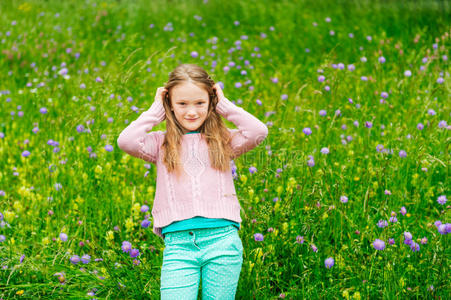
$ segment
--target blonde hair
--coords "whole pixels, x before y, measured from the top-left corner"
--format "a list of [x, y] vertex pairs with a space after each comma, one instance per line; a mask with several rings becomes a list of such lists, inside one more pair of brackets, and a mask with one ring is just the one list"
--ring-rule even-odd
[[163, 100], [163, 105], [165, 109], [166, 119], [166, 134], [162, 146], [164, 153], [163, 162], [170, 173], [174, 171], [178, 177], [181, 173], [180, 162], [180, 151], [182, 138], [184, 134], [181, 125], [177, 120], [171, 108], [171, 89], [177, 85], [186, 82], [190, 82], [207, 91], [209, 96], [209, 105], [206, 119], [198, 130], [201, 134], [202, 138], [205, 138], [209, 149], [209, 156], [212, 168], [222, 171], [226, 171], [230, 170], [230, 161], [233, 157], [233, 150], [230, 143], [231, 139], [230, 133], [222, 120], [220, 115], [216, 112], [216, 107], [218, 99], [213, 89], [215, 83], [204, 69], [194, 64], [181, 64], [174, 69], [169, 75], [169, 80], [164, 86], [168, 91]]

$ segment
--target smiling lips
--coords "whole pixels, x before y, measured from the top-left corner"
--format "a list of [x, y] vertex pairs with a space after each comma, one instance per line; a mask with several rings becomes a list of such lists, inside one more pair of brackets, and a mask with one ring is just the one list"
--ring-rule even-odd
[[185, 119], [189, 121], [193, 121], [197, 120], [197, 118], [195, 119]]

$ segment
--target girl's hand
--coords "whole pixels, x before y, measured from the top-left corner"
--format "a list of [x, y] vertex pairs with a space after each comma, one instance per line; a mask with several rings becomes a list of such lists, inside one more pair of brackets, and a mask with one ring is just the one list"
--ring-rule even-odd
[[217, 82], [213, 87], [213, 89], [215, 93], [216, 94], [218, 99], [218, 103], [225, 97], [221, 88], [219, 84]]
[[163, 104], [164, 97], [166, 97], [168, 90], [163, 87], [158, 87], [156, 93], [155, 97], [155, 101], [159, 101]]

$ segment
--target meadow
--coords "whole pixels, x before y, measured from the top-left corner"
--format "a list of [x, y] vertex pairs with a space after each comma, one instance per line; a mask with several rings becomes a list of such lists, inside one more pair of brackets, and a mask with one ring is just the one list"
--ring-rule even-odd
[[[261, 145], [233, 161], [233, 173], [243, 221], [239, 232], [244, 248], [244, 261], [235, 299], [450, 299], [450, 212], [449, 147], [450, 111], [451, 5], [446, 1], [305, 1], [210, 1], [93, 1], [8, 1], [0, 3], [0, 299], [159, 299], [160, 275], [164, 241], [152, 232], [151, 210], [155, 191], [156, 166], [121, 152], [116, 143], [119, 133], [153, 103], [156, 90], [168, 80], [168, 73], [180, 63], [194, 63], [203, 67], [222, 87], [226, 97], [267, 124], [270, 133]], [[120, 248], [125, 240], [136, 250], [133, 257]], [[164, 121], [153, 129], [166, 130]], [[225, 120], [230, 129], [235, 125]]]

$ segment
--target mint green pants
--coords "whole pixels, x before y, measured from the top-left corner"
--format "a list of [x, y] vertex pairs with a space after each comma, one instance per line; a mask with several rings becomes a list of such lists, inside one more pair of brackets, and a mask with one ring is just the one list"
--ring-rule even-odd
[[243, 261], [243, 246], [236, 227], [232, 225], [223, 227], [195, 229], [167, 233], [164, 238], [165, 248], [163, 254], [163, 263], [161, 271], [161, 300], [178, 299], [197, 300], [199, 285], [202, 278], [202, 300], [217, 299], [221, 300], [230, 299], [235, 299], [235, 295]]

